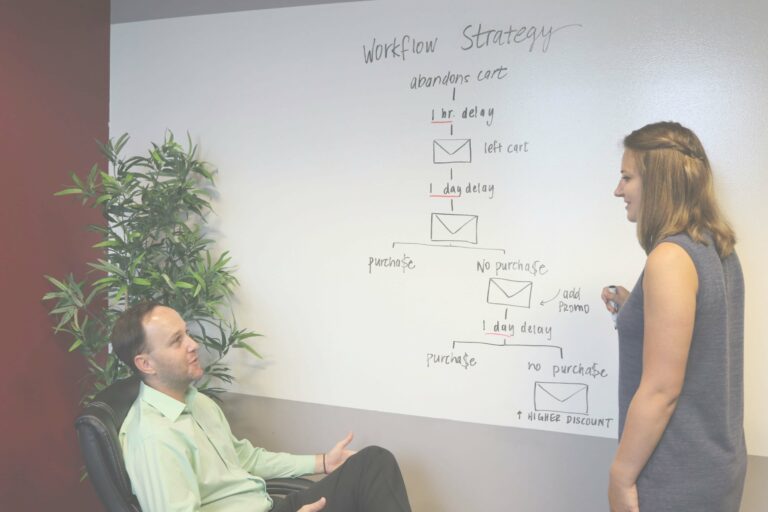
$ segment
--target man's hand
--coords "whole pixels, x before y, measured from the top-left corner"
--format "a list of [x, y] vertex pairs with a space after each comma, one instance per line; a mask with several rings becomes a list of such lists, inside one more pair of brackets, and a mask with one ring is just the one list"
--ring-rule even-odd
[[353, 434], [349, 433], [345, 438], [340, 441], [329, 451], [325, 454], [325, 469], [326, 473], [330, 473], [339, 467], [351, 456], [356, 452], [346, 448], [351, 442], [353, 438]]
[[317, 501], [303, 506], [296, 512], [316, 512], [322, 510], [325, 506], [327, 500], [323, 497]]

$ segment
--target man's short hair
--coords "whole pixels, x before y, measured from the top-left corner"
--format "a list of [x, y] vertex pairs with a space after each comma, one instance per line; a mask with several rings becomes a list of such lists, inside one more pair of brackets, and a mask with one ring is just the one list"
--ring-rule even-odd
[[146, 349], [146, 335], [142, 321], [144, 317], [160, 304], [156, 302], [141, 302], [124, 311], [114, 324], [111, 336], [111, 341], [114, 352], [123, 363], [130, 367], [134, 374], [141, 375], [135, 366], [134, 357]]

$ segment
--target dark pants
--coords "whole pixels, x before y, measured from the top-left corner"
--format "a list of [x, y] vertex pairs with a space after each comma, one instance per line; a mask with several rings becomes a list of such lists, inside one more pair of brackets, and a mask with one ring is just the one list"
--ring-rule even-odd
[[367, 447], [349, 458], [343, 465], [306, 490], [291, 494], [273, 508], [272, 512], [295, 512], [304, 505], [315, 502], [322, 497], [326, 497], [326, 505], [322, 512], [410, 512], [411, 510], [402, 476], [396, 460], [390, 452], [380, 447]]

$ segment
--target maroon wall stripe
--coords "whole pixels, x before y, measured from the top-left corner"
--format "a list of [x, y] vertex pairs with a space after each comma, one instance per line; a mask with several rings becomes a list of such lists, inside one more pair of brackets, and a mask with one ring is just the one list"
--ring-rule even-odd
[[2, 362], [0, 377], [0, 510], [29, 511], [56, 510], [89, 511], [102, 509], [89, 483], [79, 483], [82, 463], [73, 427], [81, 392], [79, 379], [86, 371], [81, 356], [67, 353], [67, 341], [53, 337], [47, 306], [40, 299], [48, 289], [42, 274], [61, 276], [72, 270], [81, 275], [86, 271], [84, 263], [97, 255], [90, 247], [95, 238], [84, 230], [84, 224], [102, 222], [97, 212], [82, 207], [74, 198], [54, 198], [51, 194], [67, 185], [69, 171], [85, 172], [95, 163], [105, 164], [93, 141], [108, 138], [109, 56], [109, 0], [26, 0], [0, 3], [0, 307]]

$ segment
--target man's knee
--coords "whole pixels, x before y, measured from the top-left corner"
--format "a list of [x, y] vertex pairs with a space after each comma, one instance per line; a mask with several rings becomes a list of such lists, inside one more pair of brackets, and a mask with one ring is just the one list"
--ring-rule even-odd
[[368, 464], [375, 464], [385, 466], [397, 465], [397, 462], [393, 454], [388, 450], [379, 446], [369, 446], [359, 451], [357, 455], [366, 460]]

